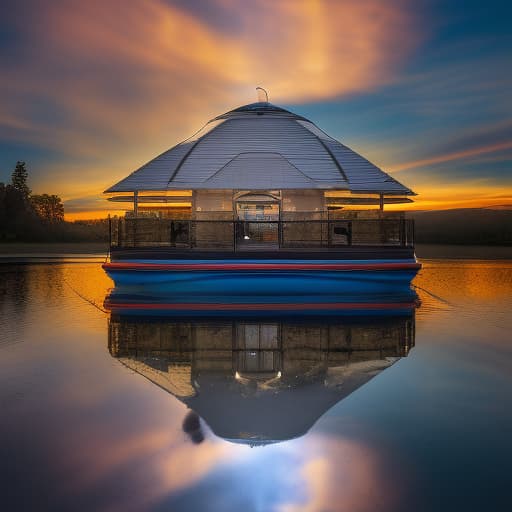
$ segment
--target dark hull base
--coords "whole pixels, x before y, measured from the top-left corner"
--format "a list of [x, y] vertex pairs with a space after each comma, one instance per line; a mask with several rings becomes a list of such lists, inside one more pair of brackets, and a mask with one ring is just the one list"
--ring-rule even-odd
[[239, 250], [235, 251], [227, 250], [186, 249], [163, 247], [111, 248], [111, 261], [136, 260], [240, 260], [246, 259], [253, 260], [259, 259], [264, 260], [342, 260], [379, 260], [383, 259], [408, 260], [414, 259], [414, 247], [397, 246], [350, 246], [346, 247], [310, 249], [299, 249]]

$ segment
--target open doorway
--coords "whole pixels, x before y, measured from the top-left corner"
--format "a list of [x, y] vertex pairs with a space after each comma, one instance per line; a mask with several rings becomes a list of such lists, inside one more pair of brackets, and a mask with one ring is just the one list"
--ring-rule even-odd
[[237, 246], [249, 249], [264, 249], [275, 248], [279, 246], [279, 229], [280, 207], [280, 199], [270, 194], [255, 194], [249, 193], [239, 197], [235, 200], [237, 224], [237, 232], [236, 234]]

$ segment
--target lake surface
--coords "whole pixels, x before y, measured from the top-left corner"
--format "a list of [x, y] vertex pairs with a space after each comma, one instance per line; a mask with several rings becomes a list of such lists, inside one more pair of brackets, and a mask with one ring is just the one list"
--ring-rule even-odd
[[97, 262], [77, 259], [58, 263], [0, 264], [0, 509], [50, 511], [294, 511], [503, 511], [511, 509], [512, 405], [512, 261], [426, 260], [414, 283], [422, 306], [396, 315], [304, 319], [268, 318], [177, 319], [109, 315], [102, 305], [111, 283]]

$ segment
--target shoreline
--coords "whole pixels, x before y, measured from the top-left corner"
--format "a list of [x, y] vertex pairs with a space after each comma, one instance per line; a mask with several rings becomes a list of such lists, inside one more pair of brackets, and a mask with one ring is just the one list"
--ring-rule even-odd
[[106, 255], [109, 248], [108, 242], [76, 242], [54, 243], [46, 243], [4, 243], [0, 244], [0, 258], [5, 257], [9, 257], [23, 255], [32, 256], [44, 256], [55, 255], [59, 256], [76, 255]]
[[[102, 242], [75, 242], [71, 243], [6, 243], [0, 244], [0, 262], [11, 261], [26, 258], [31, 260], [69, 258], [74, 258], [78, 257], [86, 259], [95, 258], [104, 258], [108, 252], [108, 243]], [[512, 260], [512, 246], [455, 245], [437, 244], [416, 244], [416, 256], [420, 259], [437, 259]]]

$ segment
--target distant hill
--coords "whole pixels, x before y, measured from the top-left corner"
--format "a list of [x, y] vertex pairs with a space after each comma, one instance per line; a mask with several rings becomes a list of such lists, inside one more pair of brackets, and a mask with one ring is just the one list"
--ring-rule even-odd
[[408, 212], [407, 217], [415, 219], [415, 242], [420, 243], [459, 244], [492, 245], [512, 245], [512, 209], [468, 208], [464, 209], [458, 209], [435, 211]]

